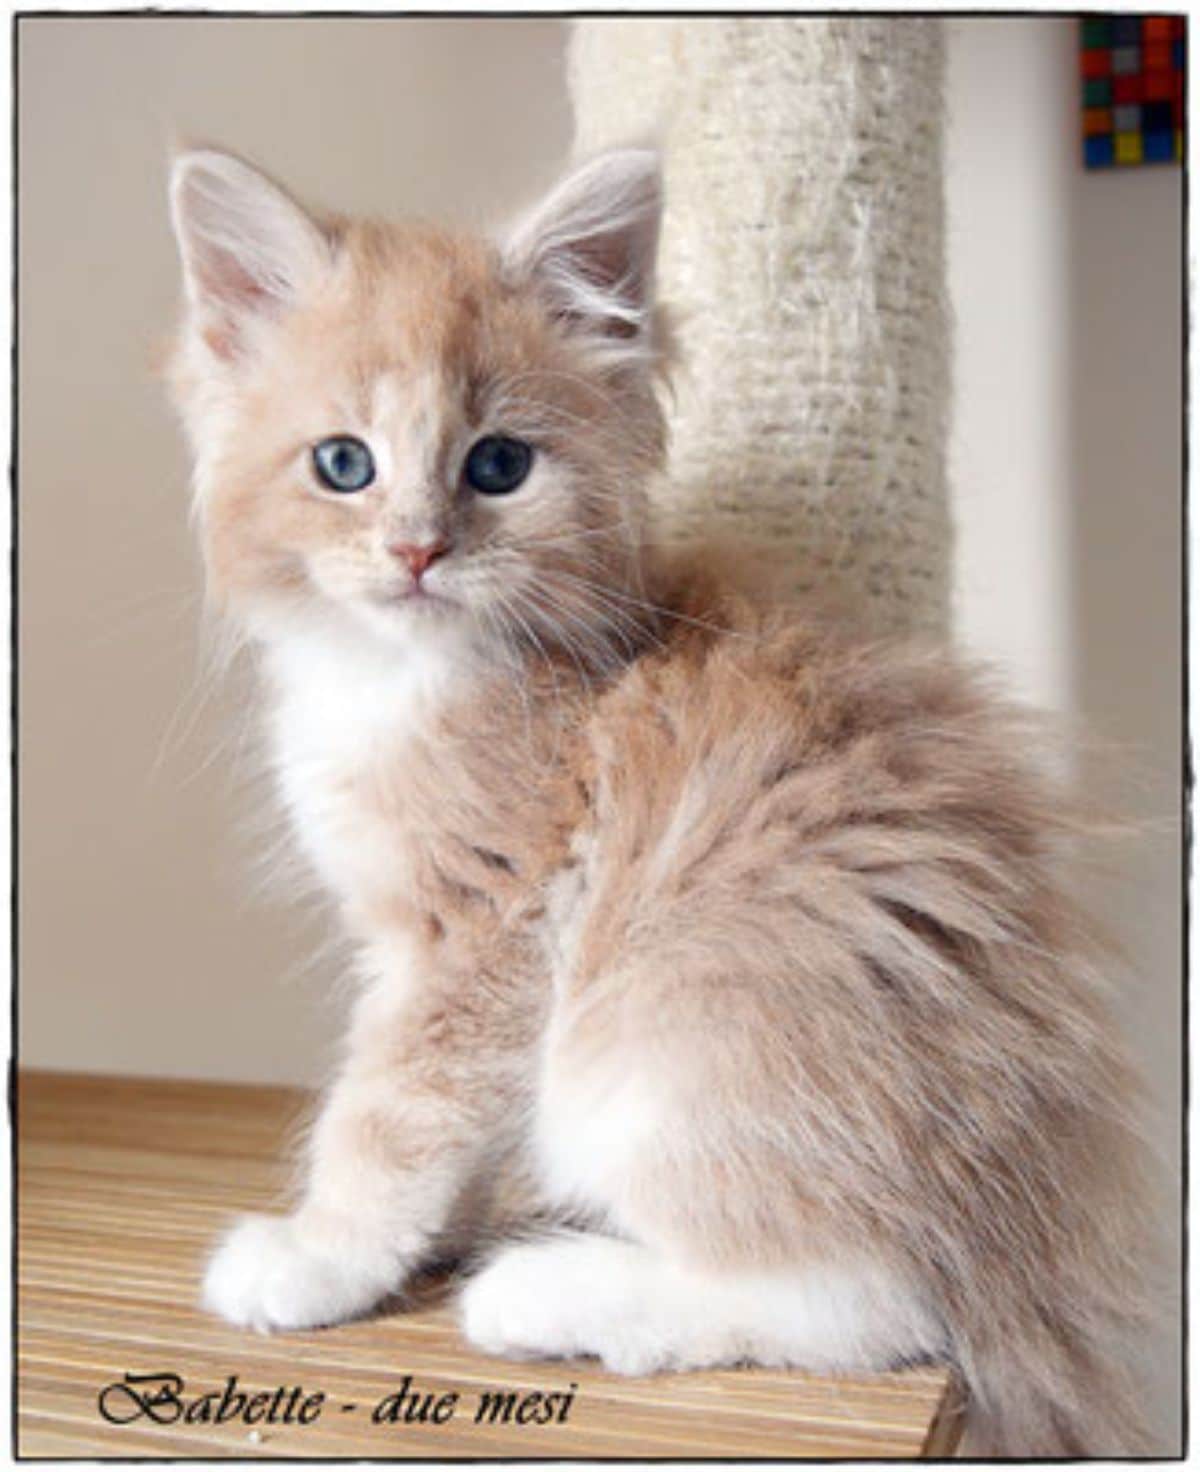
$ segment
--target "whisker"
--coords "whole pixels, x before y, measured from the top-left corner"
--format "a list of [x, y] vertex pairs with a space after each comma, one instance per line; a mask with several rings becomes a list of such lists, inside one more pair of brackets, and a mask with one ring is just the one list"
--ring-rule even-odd
[[489, 629], [493, 630], [500, 647], [503, 663], [512, 674], [521, 700], [525, 721], [526, 739], [531, 752], [534, 748], [532, 704], [524, 677], [524, 665], [510, 639], [501, 613], [484, 603], [477, 610], [473, 608], [472, 613], [478, 624], [480, 613], [486, 619]]
[[733, 629], [728, 626], [701, 619], [612, 588], [596, 584], [563, 571], [558, 575], [631, 605], [659, 615], [665, 618], [685, 623], [730, 637], [750, 640], [754, 637], [746, 632]]
[[575, 666], [586, 689], [591, 693], [593, 688], [584, 664], [581, 660], [580, 655], [587, 659], [587, 651], [576, 644], [576, 642], [554, 618], [553, 611], [538, 607], [531, 596], [532, 592], [545, 593], [544, 589], [539, 587], [527, 593], [524, 601], [526, 608], [541, 614], [544, 620], [552, 626], [552, 634], [556, 641], [565, 649]]
[[522, 630], [532, 646], [545, 662], [549, 670], [554, 688], [556, 701], [561, 698], [561, 694], [554, 662], [534, 630], [523, 617], [511, 598], [503, 595], [497, 595], [501, 605], [512, 617]]
[[[625, 651], [627, 664], [637, 658], [637, 650], [629, 635], [628, 630], [639, 636], [647, 636], [659, 643], [651, 631], [616, 605], [606, 604], [593, 593], [585, 592], [582, 597], [576, 594], [576, 603], [583, 605], [581, 612], [588, 610], [599, 613], [604, 627], [620, 641]], [[558, 609], [594, 634], [595, 630], [573, 611], [572, 605], [563, 597], [555, 598], [548, 579], [538, 586], [539, 591], [552, 600]], [[608, 646], [604, 644], [604, 652], [612, 657]]]
[[[533, 590], [538, 597], [549, 601], [550, 607], [547, 611], [551, 618], [565, 617], [582, 632], [581, 651], [590, 664], [604, 672], [636, 659], [637, 650], [621, 627], [612, 625], [607, 619], [602, 619], [602, 628], [620, 640], [625, 652], [624, 662], [618, 658], [609, 641], [593, 623], [589, 623], [585, 615], [593, 605], [586, 603], [580, 608], [578, 599], [573, 603], [556, 592], [551, 581], [542, 579]], [[556, 620], [556, 631], [560, 637], [567, 639], [566, 630]]]

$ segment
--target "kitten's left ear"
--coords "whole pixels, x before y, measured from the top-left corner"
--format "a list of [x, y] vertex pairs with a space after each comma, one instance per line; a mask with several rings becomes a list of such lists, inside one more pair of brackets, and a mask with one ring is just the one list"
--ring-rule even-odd
[[195, 325], [208, 348], [220, 358], [235, 358], [259, 323], [278, 316], [297, 300], [330, 261], [330, 245], [320, 228], [288, 194], [257, 170], [228, 153], [210, 148], [181, 152], [173, 162], [170, 190], [171, 216], [183, 266], [184, 282]]
[[649, 324], [653, 302], [653, 279], [662, 208], [661, 169], [658, 153], [647, 149], [623, 149], [601, 154], [570, 175], [510, 233], [504, 252], [511, 273], [538, 286], [555, 311], [606, 337], [629, 338], [642, 334]]

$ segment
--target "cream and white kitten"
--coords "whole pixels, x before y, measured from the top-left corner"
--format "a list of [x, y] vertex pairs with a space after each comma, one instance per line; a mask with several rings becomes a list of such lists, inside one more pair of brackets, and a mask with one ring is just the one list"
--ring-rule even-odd
[[655, 157], [637, 149], [602, 155], [570, 176], [516, 228], [494, 242], [431, 228], [313, 216], [244, 162], [208, 149], [176, 159], [171, 199], [187, 294], [172, 380], [194, 454], [197, 507], [212, 596], [259, 649], [278, 791], [300, 848], [339, 900], [363, 973], [340, 1071], [312, 1131], [306, 1191], [290, 1216], [244, 1219], [216, 1250], [203, 1285], [206, 1303], [233, 1322], [265, 1330], [324, 1325], [370, 1310], [446, 1247], [520, 1229], [470, 1276], [461, 1299], [465, 1335], [484, 1350], [524, 1356], [592, 1355], [626, 1373], [749, 1362], [832, 1371], [876, 1370], [929, 1357], [953, 1361], [968, 1382], [975, 1448], [1018, 1454], [1118, 1452], [1134, 1435], [1116, 1355], [1136, 1312], [1134, 1155], [1125, 1121], [1129, 1082], [1075, 921], [1055, 882], [1061, 806], [1028, 759], [1022, 723], [946, 653], [862, 647], [734, 597], [710, 579], [656, 562], [643, 544], [643, 486], [664, 460], [664, 335], [652, 290], [661, 193]]

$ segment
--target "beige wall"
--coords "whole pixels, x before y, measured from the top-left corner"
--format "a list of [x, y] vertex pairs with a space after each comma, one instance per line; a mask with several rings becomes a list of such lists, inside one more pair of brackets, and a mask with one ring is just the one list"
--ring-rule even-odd
[[1104, 801], [1147, 826], [1140, 839], [1114, 855], [1099, 907], [1120, 930], [1138, 980], [1130, 1019], [1165, 1097], [1175, 1095], [1179, 1077], [1180, 896], [1182, 443], [1182, 203], [1180, 170], [1163, 168], [1088, 173], [1076, 166], [1075, 25], [1071, 21], [960, 20], [952, 26], [950, 82], [950, 271], [957, 319], [956, 404], [952, 457], [957, 503], [957, 623], [966, 645], [1000, 663], [1022, 696], [1065, 714], [1085, 745], [1085, 775]]

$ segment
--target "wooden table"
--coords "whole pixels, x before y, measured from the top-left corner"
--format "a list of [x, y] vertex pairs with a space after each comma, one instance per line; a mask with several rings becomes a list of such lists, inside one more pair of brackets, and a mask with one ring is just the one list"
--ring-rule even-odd
[[[958, 1438], [954, 1385], [948, 1372], [932, 1367], [878, 1377], [833, 1379], [755, 1369], [624, 1379], [585, 1361], [530, 1364], [491, 1359], [467, 1350], [445, 1303], [328, 1330], [263, 1337], [233, 1329], [196, 1309], [198, 1274], [215, 1233], [232, 1212], [274, 1205], [285, 1180], [284, 1150], [291, 1127], [303, 1117], [305, 1095], [291, 1090], [27, 1073], [18, 1089], [18, 1447], [25, 1457], [674, 1458], [912, 1457], [949, 1454]], [[214, 1413], [230, 1375], [259, 1419], [157, 1423], [141, 1408], [151, 1403], [161, 1418], [196, 1402]], [[404, 1388], [431, 1412], [440, 1399], [443, 1422], [375, 1422], [374, 1409]], [[527, 1399], [534, 1392], [559, 1394], [550, 1424], [536, 1424], [547, 1402]], [[123, 1387], [127, 1375], [160, 1377], [139, 1383], [136, 1397]], [[512, 1400], [483, 1401], [492, 1391], [516, 1392]], [[134, 1419], [111, 1425], [100, 1413], [100, 1398], [111, 1416]], [[309, 1423], [296, 1419], [307, 1400]]]

